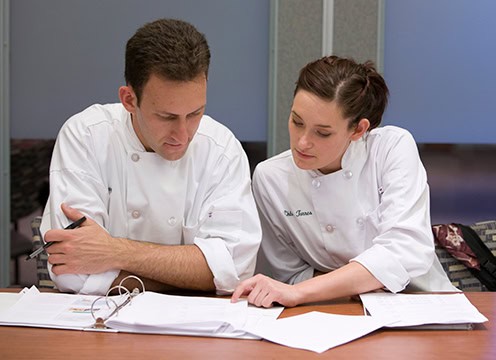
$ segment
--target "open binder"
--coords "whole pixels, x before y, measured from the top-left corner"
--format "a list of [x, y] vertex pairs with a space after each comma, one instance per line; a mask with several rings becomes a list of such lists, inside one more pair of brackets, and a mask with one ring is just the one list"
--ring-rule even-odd
[[[248, 339], [258, 339], [258, 337], [243, 330], [264, 319], [276, 319], [282, 311], [282, 307], [270, 309], [262, 309], [249, 306], [245, 300], [233, 304], [227, 298], [182, 296], [167, 295], [146, 291], [143, 282], [134, 275], [126, 278], [117, 286], [109, 290], [105, 296], [99, 296], [51, 293], [41, 293], [34, 287], [25, 292], [17, 302], [0, 314], [0, 325], [58, 328], [75, 330], [121, 332], [222, 337]], [[126, 288], [124, 282], [130, 278], [138, 279], [142, 289], [136, 288], [131, 291]], [[110, 295], [115, 290], [119, 295]]]

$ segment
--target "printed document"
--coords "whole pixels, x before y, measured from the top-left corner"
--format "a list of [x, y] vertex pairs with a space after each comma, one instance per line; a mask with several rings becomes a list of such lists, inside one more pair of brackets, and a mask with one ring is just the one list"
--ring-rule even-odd
[[451, 294], [403, 294], [381, 293], [369, 293], [360, 295], [364, 308], [372, 317], [380, 319], [383, 318], [393, 318], [399, 320], [387, 326], [389, 327], [407, 327], [431, 324], [445, 325], [438, 328], [451, 328], [447, 325], [466, 325], [458, 328], [470, 328], [471, 324], [481, 323], [489, 320], [476, 309], [470, 302], [465, 295], [461, 293]]

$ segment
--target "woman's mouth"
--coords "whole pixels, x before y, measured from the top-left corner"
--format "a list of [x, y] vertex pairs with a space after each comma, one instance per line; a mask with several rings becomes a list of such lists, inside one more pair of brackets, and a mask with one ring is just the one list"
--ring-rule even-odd
[[297, 156], [303, 159], [309, 159], [315, 157], [311, 155], [310, 155], [300, 151], [301, 150], [295, 149], [295, 154], [296, 152]]

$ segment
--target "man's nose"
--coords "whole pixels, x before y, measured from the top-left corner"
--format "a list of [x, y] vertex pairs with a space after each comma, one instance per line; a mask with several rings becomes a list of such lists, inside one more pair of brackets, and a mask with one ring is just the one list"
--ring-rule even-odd
[[185, 119], [179, 119], [175, 125], [173, 133], [173, 137], [179, 142], [183, 143], [186, 142], [189, 136], [188, 131], [187, 120]]

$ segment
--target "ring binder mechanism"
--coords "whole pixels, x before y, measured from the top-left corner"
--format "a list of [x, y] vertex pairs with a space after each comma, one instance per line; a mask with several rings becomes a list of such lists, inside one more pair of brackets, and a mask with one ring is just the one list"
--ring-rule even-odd
[[[133, 275], [129, 275], [121, 280], [119, 284], [109, 289], [105, 295], [97, 298], [92, 302], [91, 309], [91, 314], [95, 322], [93, 326], [94, 329], [107, 329], [105, 322], [115, 315], [124, 307], [131, 303], [134, 297], [145, 292], [145, 285], [141, 279]], [[142, 289], [135, 288], [131, 291], [123, 285], [124, 282], [131, 279], [136, 279], [140, 284]], [[123, 301], [119, 303], [114, 300], [110, 295], [114, 290], [118, 290], [120, 298], [123, 298]], [[107, 310], [102, 310], [96, 306], [101, 304], [104, 299]], [[100, 313], [106, 314], [104, 316]]]

